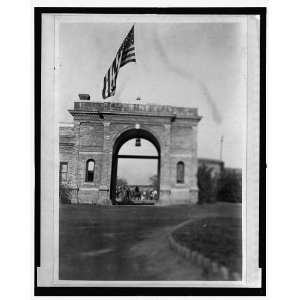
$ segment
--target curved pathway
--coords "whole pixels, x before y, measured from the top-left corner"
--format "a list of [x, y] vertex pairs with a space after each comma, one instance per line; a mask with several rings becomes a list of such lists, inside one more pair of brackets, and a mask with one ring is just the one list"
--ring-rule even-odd
[[60, 212], [60, 279], [69, 280], [204, 280], [200, 268], [180, 257], [169, 248], [167, 236], [171, 229], [180, 223], [190, 219], [215, 215], [241, 216], [241, 205], [227, 204], [216, 204], [214, 205], [189, 205], [163, 207], [151, 206], [121, 206], [107, 207], [80, 205], [72, 205], [62, 206]]

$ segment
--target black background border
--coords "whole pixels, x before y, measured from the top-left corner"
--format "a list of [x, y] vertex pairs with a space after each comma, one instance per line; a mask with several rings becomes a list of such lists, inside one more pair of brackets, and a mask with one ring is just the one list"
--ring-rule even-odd
[[[146, 7], [104, 7], [35, 7], [34, 10], [34, 71], [35, 125], [35, 180], [34, 237], [35, 248], [34, 259], [34, 296], [41, 296], [138, 296], [266, 296], [266, 14], [267, 10], [266, 7], [189, 7], [174, 7], [170, 8]], [[261, 288], [247, 288], [239, 287], [235, 288], [199, 287], [37, 287], [37, 269], [40, 265], [40, 223], [41, 219], [40, 202], [40, 172], [41, 142], [41, 32], [41, 17], [46, 13], [107, 14], [147, 14], [208, 15], [260, 15], [260, 145], [259, 188], [259, 266], [262, 271], [262, 275]]]

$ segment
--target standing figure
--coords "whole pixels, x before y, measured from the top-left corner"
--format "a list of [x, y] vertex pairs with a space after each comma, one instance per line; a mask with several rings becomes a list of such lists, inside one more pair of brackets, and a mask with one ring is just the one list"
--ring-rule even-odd
[[129, 203], [131, 199], [131, 191], [129, 187], [127, 185], [126, 188], [126, 195], [125, 199], [126, 197], [125, 202], [128, 203]]
[[134, 192], [134, 196], [135, 200], [140, 200], [140, 193], [139, 188], [140, 187], [136, 186]]

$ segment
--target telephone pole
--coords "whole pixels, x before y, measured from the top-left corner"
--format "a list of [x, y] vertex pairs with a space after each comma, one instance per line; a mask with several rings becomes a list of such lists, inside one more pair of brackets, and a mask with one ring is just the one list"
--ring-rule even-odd
[[222, 161], [223, 147], [224, 136], [222, 135], [220, 139], [220, 160]]

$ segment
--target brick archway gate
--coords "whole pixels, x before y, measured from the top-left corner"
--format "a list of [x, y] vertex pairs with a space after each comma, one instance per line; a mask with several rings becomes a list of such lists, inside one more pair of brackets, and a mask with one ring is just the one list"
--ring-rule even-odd
[[[187, 108], [162, 105], [115, 103], [83, 100], [74, 102], [74, 109], [69, 111], [73, 117], [73, 123], [60, 126], [60, 161], [68, 164], [68, 183], [79, 191], [77, 197], [71, 202], [84, 203], [93, 203], [105, 205], [111, 204], [114, 200], [115, 176], [115, 157], [121, 144], [129, 137], [133, 138], [139, 135], [149, 140], [159, 149], [160, 161], [160, 189], [159, 204], [165, 205], [183, 203], [197, 203], [198, 193], [196, 173], [197, 169], [197, 125], [201, 118], [196, 108]], [[86, 182], [86, 167], [89, 160], [94, 161], [94, 176], [92, 182]], [[180, 167], [184, 166], [184, 178], [177, 179], [177, 166], [180, 161]]]
[[149, 157], [144, 155], [140, 156], [122, 155], [122, 158], [130, 158], [139, 159], [139, 158], [143, 159], [147, 158], [154, 159], [158, 160], [157, 170], [158, 182], [158, 196], [160, 189], [160, 145], [157, 139], [153, 134], [146, 130], [142, 129], [135, 128], [127, 130], [120, 135], [116, 140], [113, 146], [112, 159], [111, 177], [110, 190], [110, 198], [113, 204], [115, 204], [116, 194], [117, 173], [118, 165], [118, 159], [121, 155], [118, 155], [120, 148], [128, 141], [135, 138], [142, 138], [147, 140], [152, 143], [155, 147], [157, 151], [158, 155], [154, 157]]

